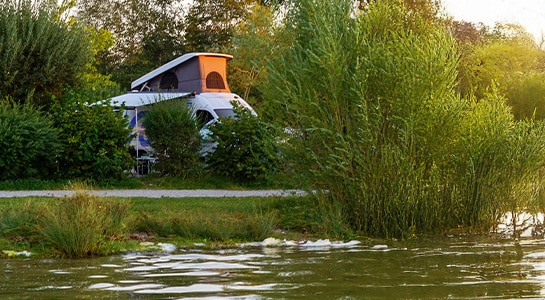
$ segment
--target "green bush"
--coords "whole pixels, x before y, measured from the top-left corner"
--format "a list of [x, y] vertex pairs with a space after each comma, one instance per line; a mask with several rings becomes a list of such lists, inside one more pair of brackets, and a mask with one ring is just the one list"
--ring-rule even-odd
[[543, 166], [545, 137], [541, 123], [515, 123], [503, 98], [493, 93], [477, 102], [472, 99], [462, 99], [455, 93], [457, 58], [456, 43], [445, 29], [408, 11], [397, 1], [374, 1], [365, 13], [354, 17], [350, 1], [301, 0], [291, 14], [296, 23], [286, 29], [295, 34], [296, 41], [269, 65], [267, 102], [275, 105], [274, 110], [283, 126], [293, 128], [294, 133], [289, 140], [290, 154], [296, 174], [310, 174], [313, 188], [329, 192], [318, 195], [323, 203], [332, 202], [331, 207], [342, 209], [342, 215], [352, 229], [372, 236], [389, 237], [407, 237], [413, 234], [443, 231], [461, 226], [487, 230], [506, 211], [535, 205], [540, 188], [539, 171]]
[[278, 148], [276, 144], [274, 131], [272, 127], [261, 120], [247, 109], [241, 107], [233, 103], [235, 107], [235, 118], [220, 118], [219, 122], [210, 128], [212, 135], [212, 140], [216, 143], [214, 151], [206, 156], [207, 169], [211, 172], [218, 175], [228, 177], [236, 180], [249, 181], [253, 180], [264, 181], [268, 179], [270, 175], [279, 170]]
[[157, 166], [161, 173], [180, 178], [185, 178], [193, 171], [199, 167], [199, 151], [201, 143], [197, 121], [188, 105], [184, 102], [174, 100], [154, 103], [147, 112], [143, 122], [146, 129], [146, 134], [150, 139], [150, 146], [154, 148], [155, 154], [159, 159]]
[[125, 220], [128, 214], [128, 205], [122, 201], [99, 197], [88, 192], [78, 190], [74, 196], [54, 199], [45, 207], [38, 221], [38, 229], [42, 238], [56, 250], [68, 257], [81, 257], [107, 254], [109, 240], [117, 239], [125, 235]]
[[129, 153], [127, 144], [130, 136], [130, 131], [128, 127], [128, 121], [119, 113], [115, 112], [109, 104], [87, 105], [97, 101], [93, 95], [86, 95], [85, 91], [67, 91], [63, 98], [54, 99], [49, 111], [57, 127], [60, 131], [60, 139], [65, 148], [58, 158], [60, 175], [64, 178], [85, 178], [97, 181], [104, 181], [123, 178], [126, 173], [132, 166], [134, 162]]
[[83, 27], [77, 22], [65, 22], [59, 17], [60, 11], [55, 2], [44, 0], [9, 0], [0, 2], [0, 64], [0, 97], [11, 96], [22, 102], [31, 99], [35, 103], [41, 106], [49, 105], [50, 94], [59, 96], [66, 86], [74, 86], [80, 83], [79, 75], [83, 72], [91, 57], [90, 41]]
[[62, 148], [59, 139], [59, 132], [53, 127], [53, 123], [41, 112], [30, 105], [24, 105], [14, 104], [8, 97], [0, 102], [0, 180], [15, 180], [33, 178], [48, 178], [55, 173], [57, 168], [56, 163]]

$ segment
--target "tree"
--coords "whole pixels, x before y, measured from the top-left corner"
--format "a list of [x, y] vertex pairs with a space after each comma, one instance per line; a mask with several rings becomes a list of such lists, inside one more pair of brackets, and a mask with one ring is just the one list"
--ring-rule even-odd
[[213, 0], [195, 0], [189, 10], [184, 23], [185, 33], [185, 42], [188, 52], [195, 52], [201, 51], [218, 52], [230, 43], [233, 35], [233, 31], [237, 24], [244, 20], [247, 13], [248, 7], [253, 1], [249, 0], [229, 0], [225, 1]]
[[460, 48], [462, 49], [460, 61], [458, 69], [459, 77], [458, 91], [464, 96], [473, 95], [479, 99], [483, 97], [492, 86], [497, 86], [499, 92], [505, 96], [507, 101], [512, 106], [517, 119], [532, 118], [535, 108], [538, 116], [542, 116], [545, 111], [542, 111], [545, 105], [538, 91], [543, 89], [538, 78], [542, 78], [545, 71], [545, 51], [539, 48], [531, 36], [521, 26], [509, 24], [498, 24], [493, 28], [484, 28], [472, 35], [476, 38], [458, 34]]
[[135, 0], [82, 0], [77, 2], [78, 17], [98, 30], [105, 30], [111, 32], [114, 40], [112, 47], [99, 52], [95, 64], [100, 73], [106, 75], [110, 74], [113, 80], [119, 83], [124, 89], [129, 89], [131, 81], [151, 70], [173, 59], [186, 52], [183, 42], [183, 28], [181, 24], [183, 15], [183, 6], [179, 0], [156, 0], [143, 2]]
[[492, 89], [480, 99], [459, 97], [454, 89], [457, 78], [457, 44], [448, 30], [439, 23], [430, 21], [410, 11], [398, 1], [379, 1], [369, 6], [365, 14], [353, 15], [350, 1], [298, 0], [296, 9], [289, 12], [291, 24], [284, 28], [296, 37], [290, 47], [279, 53], [268, 66], [266, 101], [274, 104], [278, 123], [291, 132], [283, 154], [290, 154], [287, 161], [297, 174], [308, 175], [313, 189], [328, 191], [317, 195], [326, 208], [323, 213], [328, 214], [331, 207], [342, 207], [343, 216], [354, 230], [360, 230], [370, 235], [385, 237], [405, 237], [418, 233], [435, 232], [463, 226], [486, 230], [506, 211], [536, 204], [540, 181], [540, 172], [545, 161], [545, 130], [542, 123], [515, 122], [501, 94]]
[[265, 80], [266, 74], [266, 66], [277, 51], [283, 47], [286, 41], [280, 38], [274, 24], [275, 17], [273, 9], [263, 6], [255, 5], [244, 21], [235, 26], [232, 43], [225, 48], [225, 52], [232, 54], [234, 58], [230, 64], [229, 85], [234, 92], [240, 94], [256, 108], [260, 107], [263, 102], [260, 86]]
[[30, 98], [38, 106], [49, 106], [50, 95], [60, 96], [65, 86], [79, 86], [79, 75], [83, 73], [86, 65], [90, 58], [90, 42], [83, 27], [78, 22], [70, 23], [59, 20], [59, 11], [56, 5], [44, 0], [35, 1], [27, 0], [8, 0], [0, 4], [0, 29], [3, 33], [0, 37], [0, 87], [0, 97], [12, 96], [14, 100], [23, 102]]
[[199, 160], [199, 153], [201, 142], [197, 121], [191, 109], [184, 101], [176, 100], [158, 102], [152, 105], [146, 113], [144, 120], [144, 125], [146, 129], [146, 134], [150, 140], [150, 145], [155, 149], [155, 154], [158, 158], [158, 167], [161, 173], [165, 175], [169, 175], [183, 179], [187, 178], [191, 172], [198, 168]]

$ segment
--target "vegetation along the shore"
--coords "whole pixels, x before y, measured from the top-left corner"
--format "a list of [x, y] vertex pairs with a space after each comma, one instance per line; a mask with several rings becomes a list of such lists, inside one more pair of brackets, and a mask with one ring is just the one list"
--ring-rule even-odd
[[180, 199], [166, 198], [151, 199], [147, 198], [103, 198], [93, 195], [92, 191], [79, 190], [74, 196], [59, 198], [21, 198], [5, 199], [0, 202], [0, 250], [21, 251], [29, 251], [36, 256], [80, 257], [112, 254], [125, 251], [142, 249], [141, 242], [174, 242], [179, 246], [195, 247], [195, 242], [207, 247], [229, 247], [238, 243], [259, 241], [269, 237], [302, 240], [319, 237], [342, 239], [353, 237], [348, 227], [338, 227], [336, 216], [331, 216], [326, 209], [317, 203], [315, 197], [219, 198], [184, 198]]
[[[247, 7], [242, 0], [223, 7], [221, 16], [208, 20], [206, 1], [197, 0], [183, 17], [178, 8], [156, 11], [153, 2], [119, 6], [119, 0], [71, 2], [61, 6], [46, 0], [10, 0], [0, 3], [0, 31], [8, 38], [0, 39], [0, 176], [0, 187], [10, 189], [33, 187], [59, 188], [73, 181], [89, 182], [100, 187], [191, 188], [297, 188], [322, 191], [311, 198], [208, 200], [99, 199], [86, 194], [67, 199], [0, 200], [2, 207], [2, 247], [51, 247], [58, 255], [80, 256], [115, 252], [112, 241], [131, 243], [129, 233], [142, 231], [160, 238], [204, 239], [215, 241], [261, 239], [277, 229], [309, 234], [348, 236], [355, 234], [383, 238], [405, 238], [462, 228], [486, 233], [507, 213], [539, 213], [544, 211], [545, 121], [545, 49], [517, 24], [499, 24], [493, 28], [451, 20], [441, 14], [440, 1], [362, 1], [340, 0], [258, 1]], [[235, 55], [229, 67], [231, 89], [245, 98], [258, 115], [238, 110], [238, 122], [225, 120], [211, 129], [208, 142], [219, 149], [204, 158], [195, 155], [195, 146], [201, 144], [200, 128], [188, 128], [182, 136], [178, 126], [199, 126], [197, 122], [157, 105], [152, 113], [158, 126], [154, 142], [162, 144], [163, 160], [147, 178], [133, 179], [136, 161], [129, 156], [130, 123], [103, 101], [128, 89], [129, 80], [188, 52], [223, 52]], [[73, 239], [74, 231], [86, 229], [85, 240]], [[204, 210], [195, 203], [211, 206]]]

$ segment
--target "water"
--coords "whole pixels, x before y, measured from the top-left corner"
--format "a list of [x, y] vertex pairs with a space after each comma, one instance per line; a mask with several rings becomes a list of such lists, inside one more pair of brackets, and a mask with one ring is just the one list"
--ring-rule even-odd
[[141, 253], [89, 259], [12, 259], [0, 260], [4, 276], [0, 283], [0, 299], [372, 299], [446, 299], [496, 299], [545, 298], [545, 240], [527, 239], [515, 244], [512, 240], [495, 241], [454, 238], [444, 241], [423, 241], [367, 245], [354, 243], [340, 244], [318, 243], [301, 245], [262, 247], [249, 245], [231, 250], [205, 251], [201, 249], [179, 250], [169, 253]]

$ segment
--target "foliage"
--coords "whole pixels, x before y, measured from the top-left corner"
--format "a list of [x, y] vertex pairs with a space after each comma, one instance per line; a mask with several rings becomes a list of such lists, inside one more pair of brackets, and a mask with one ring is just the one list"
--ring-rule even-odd
[[512, 107], [516, 118], [520, 119], [536, 117], [542, 118], [544, 101], [538, 90], [542, 89], [539, 79], [543, 76], [545, 68], [545, 52], [537, 46], [532, 37], [520, 26], [509, 24], [498, 24], [493, 28], [484, 27], [479, 30], [467, 24], [462, 27], [459, 23], [455, 27], [462, 51], [459, 66], [459, 82], [457, 89], [465, 98], [473, 95], [479, 99], [483, 97], [495, 85], [499, 92], [506, 97], [508, 102]]
[[230, 44], [235, 26], [244, 19], [247, 12], [247, 6], [254, 1], [248, 0], [231, 0], [227, 1], [211, 0], [195, 0], [189, 10], [184, 22], [185, 34], [185, 42], [188, 52], [217, 52], [225, 46]]
[[61, 144], [59, 140], [59, 132], [53, 127], [53, 123], [41, 112], [28, 103], [23, 105], [15, 103], [11, 98], [5, 98], [0, 103], [0, 170], [0, 180], [14, 180], [34, 178], [49, 178], [56, 173], [56, 161], [61, 151]]
[[122, 178], [127, 170], [131, 168], [133, 161], [128, 151], [127, 144], [130, 133], [127, 120], [120, 114], [114, 111], [108, 102], [97, 104], [92, 91], [79, 90], [81, 91], [70, 91], [62, 98], [53, 99], [53, 104], [50, 109], [50, 114], [60, 132], [60, 139], [65, 148], [58, 158], [60, 175], [65, 178], [87, 178], [97, 181], [101, 181]]
[[51, 94], [59, 96], [66, 85], [74, 86], [78, 85], [78, 76], [83, 70], [89, 59], [89, 42], [82, 26], [77, 23], [67, 23], [59, 20], [57, 7], [50, 1], [41, 0], [37, 1], [25, 0], [8, 0], [0, 3], [0, 27], [2, 31], [0, 38], [0, 88], [0, 97], [12, 96], [16, 100], [21, 102], [32, 98], [35, 104], [42, 105], [48, 105]]
[[510, 80], [509, 84], [506, 88], [505, 94], [508, 104], [512, 107], [512, 111], [516, 119], [521, 120], [528, 118], [534, 118], [540, 120], [545, 119], [545, 73], [536, 73], [530, 73], [523, 76], [518, 76]]
[[77, 191], [74, 196], [55, 199], [45, 206], [41, 217], [38, 222], [40, 235], [55, 249], [64, 255], [70, 257], [81, 257], [106, 254], [108, 240], [119, 238], [125, 234], [125, 221], [128, 211], [128, 205], [121, 201], [116, 201], [106, 198], [101, 198], [86, 191]]
[[367, 13], [352, 17], [351, 0], [337, 2], [302, 0], [289, 18], [293, 22], [285, 29], [293, 32], [296, 42], [269, 65], [269, 73], [265, 100], [275, 105], [279, 123], [291, 129], [292, 134], [288, 144], [295, 174], [311, 174], [312, 187], [329, 191], [318, 196], [335, 207], [340, 206], [346, 219], [353, 229], [369, 235], [387, 237], [406, 237], [416, 233], [428, 233], [464, 226], [486, 230], [514, 203], [535, 203], [539, 182], [538, 172], [545, 156], [543, 129], [536, 123], [515, 123], [502, 97], [495, 91], [478, 100], [460, 99], [454, 92], [457, 62], [456, 43], [444, 28], [431, 20], [413, 15], [397, 1], [379, 1], [369, 6]]
[[96, 60], [92, 63], [102, 75], [111, 75], [113, 80], [126, 89], [130, 89], [130, 82], [136, 79], [137, 74], [144, 74], [154, 68], [165, 63], [186, 52], [182, 42], [183, 30], [181, 23], [184, 13], [179, 1], [171, 0], [157, 0], [144, 2], [136, 0], [115, 0], [111, 1], [99, 0], [82, 0], [77, 2], [76, 7], [78, 12], [76, 16], [84, 21], [99, 34], [110, 33], [113, 39], [111, 47], [104, 48], [96, 53]]
[[198, 168], [199, 160], [199, 151], [201, 143], [197, 121], [192, 111], [185, 101], [171, 100], [173, 101], [159, 101], [151, 106], [147, 112], [143, 122], [146, 129], [146, 134], [150, 139], [150, 146], [154, 148], [155, 154], [158, 158], [158, 167], [162, 174], [168, 174], [172, 176], [185, 179], [193, 171]]
[[282, 46], [282, 41], [275, 35], [274, 16], [274, 12], [271, 8], [255, 5], [244, 21], [240, 23], [234, 28], [232, 42], [224, 51], [231, 54], [236, 58], [228, 65], [232, 70], [229, 75], [229, 85], [234, 92], [240, 94], [247, 101], [254, 101], [254, 109], [263, 103], [262, 97], [258, 86], [262, 84], [266, 75], [265, 67], [270, 57], [273, 57], [275, 52]]
[[266, 181], [270, 175], [277, 171], [279, 162], [277, 149], [273, 127], [262, 121], [249, 110], [240, 106], [233, 102], [235, 109], [235, 118], [220, 118], [219, 122], [210, 128], [212, 132], [212, 139], [216, 144], [214, 151], [206, 156], [207, 169], [216, 175], [223, 176], [237, 180], [248, 181]]

